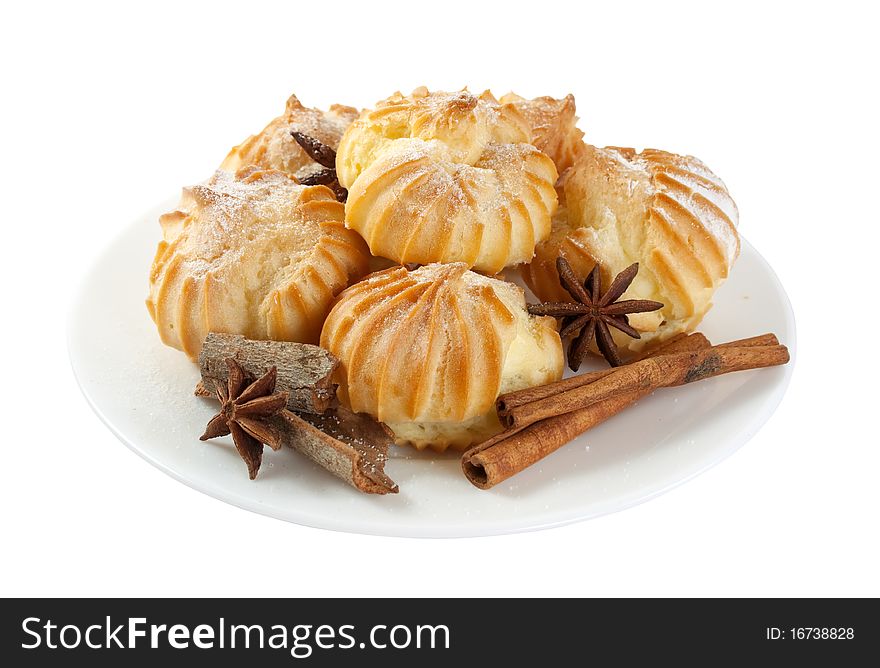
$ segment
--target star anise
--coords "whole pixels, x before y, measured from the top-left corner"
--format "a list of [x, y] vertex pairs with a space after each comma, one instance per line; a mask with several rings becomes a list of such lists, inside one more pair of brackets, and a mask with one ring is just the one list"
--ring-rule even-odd
[[216, 385], [216, 395], [221, 404], [220, 412], [209, 421], [204, 434], [200, 437], [202, 441], [231, 434], [238, 452], [247, 465], [250, 480], [255, 478], [262, 462], [263, 443], [277, 451], [283, 445], [280, 431], [267, 419], [285, 408], [288, 398], [288, 392], [275, 392], [277, 370], [274, 366], [265, 374], [255, 381], [248, 378], [244, 371], [235, 359], [227, 358], [228, 380], [225, 386], [219, 381]]
[[348, 191], [339, 184], [335, 167], [336, 153], [334, 149], [324, 144], [313, 137], [294, 130], [291, 134], [300, 147], [304, 150], [309, 157], [324, 168], [299, 180], [304, 185], [326, 185], [333, 190], [339, 202], [346, 202]]
[[576, 301], [572, 302], [549, 302], [528, 305], [529, 312], [534, 315], [547, 315], [563, 319], [560, 336], [564, 338], [579, 331], [576, 337], [571, 341], [568, 352], [569, 367], [576, 372], [579, 368], [594, 337], [600, 351], [611, 366], [619, 366], [623, 363], [613, 340], [609, 326], [613, 327], [636, 339], [640, 338], [639, 332], [629, 324], [627, 314], [655, 311], [663, 307], [662, 303], [649, 300], [629, 300], [617, 301], [628, 288], [637, 274], [639, 265], [635, 262], [616, 276], [606, 292], [602, 295], [599, 264], [595, 265], [582, 286], [567, 260], [561, 256], [555, 261], [561, 284]]

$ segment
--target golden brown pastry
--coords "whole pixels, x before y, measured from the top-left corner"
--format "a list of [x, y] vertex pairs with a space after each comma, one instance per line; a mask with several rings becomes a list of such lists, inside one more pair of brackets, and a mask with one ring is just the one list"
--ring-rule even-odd
[[501, 430], [493, 404], [500, 393], [555, 381], [561, 377], [563, 362], [561, 342], [552, 318], [530, 316], [526, 310], [523, 292], [517, 285], [471, 272], [464, 263], [427, 265], [411, 271], [401, 266], [376, 273], [343, 292], [327, 318], [321, 336], [321, 344], [339, 358], [345, 375], [338, 394], [355, 411], [371, 413], [395, 431], [397, 442], [441, 451], [451, 446], [460, 450]]
[[284, 171], [301, 179], [323, 169], [308, 156], [291, 135], [291, 131], [299, 131], [316, 139], [335, 150], [348, 125], [358, 117], [358, 111], [351, 107], [333, 104], [328, 111], [304, 107], [295, 95], [291, 95], [286, 104], [285, 113], [274, 119], [258, 135], [253, 135], [231, 150], [221, 165], [221, 169], [234, 172], [248, 165], [255, 165], [261, 168]]
[[583, 132], [576, 125], [578, 119], [576, 115], [575, 98], [570, 94], [561, 99], [545, 96], [532, 99], [523, 98], [513, 93], [508, 93], [500, 98], [500, 104], [511, 104], [524, 116], [531, 128], [533, 145], [547, 155], [553, 160], [560, 175], [574, 163], [584, 150]]
[[580, 277], [584, 279], [597, 261], [600, 265], [604, 284], [633, 262], [640, 262], [640, 273], [622, 298], [655, 300], [666, 304], [660, 311], [629, 316], [631, 324], [643, 334], [638, 341], [615, 332], [616, 343], [635, 352], [696, 327], [710, 307], [713, 294], [722, 283], [739, 252], [738, 211], [723, 182], [698, 159], [649, 148], [639, 153], [630, 148], [585, 146], [584, 153], [562, 179], [566, 204], [554, 218], [552, 236], [537, 247], [535, 259], [521, 270], [526, 282], [541, 300], [568, 300], [568, 294], [560, 287], [554, 262], [559, 254], [565, 256]]
[[349, 190], [346, 208], [346, 225], [362, 234], [373, 253], [401, 263], [462, 262], [480, 271], [496, 273], [505, 266], [530, 261], [536, 243], [549, 235], [551, 215], [556, 206], [555, 182], [558, 174], [551, 159], [530, 144], [531, 126], [513, 105], [499, 104], [489, 91], [477, 96], [465, 91], [453, 93], [433, 92], [421, 87], [408, 96], [397, 93], [363, 114], [348, 128], [339, 145], [336, 167], [340, 183]]
[[239, 334], [254, 339], [270, 339], [317, 343], [323, 322], [334, 296], [366, 272], [369, 252], [359, 235], [343, 227], [344, 207], [337, 202], [332, 191], [324, 186], [303, 186], [285, 172], [248, 167], [234, 175], [220, 169], [208, 182], [184, 189], [178, 209], [159, 218], [164, 238], [159, 244], [150, 275], [150, 294], [146, 304], [164, 342], [196, 358], [208, 331]]

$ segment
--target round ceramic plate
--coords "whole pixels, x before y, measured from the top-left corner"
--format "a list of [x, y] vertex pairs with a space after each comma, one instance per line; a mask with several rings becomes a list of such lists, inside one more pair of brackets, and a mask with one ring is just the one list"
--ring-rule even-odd
[[[291, 449], [275, 452], [267, 449], [258, 479], [251, 481], [229, 438], [204, 443], [197, 440], [216, 408], [214, 402], [192, 396], [199, 371], [182, 353], [162, 345], [145, 307], [148, 271], [159, 236], [158, 214], [174, 208], [173, 200], [131, 224], [110, 246], [89, 271], [73, 308], [69, 330], [69, 348], [74, 372], [90, 405], [118, 438], [141, 457], [187, 485], [236, 506], [303, 525], [370, 534], [429, 537], [477, 536], [547, 528], [624, 509], [668, 490], [716, 464], [747, 442], [770, 416], [782, 398], [794, 365], [728, 375], [687, 386], [660, 391], [582, 436], [528, 470], [489, 491], [480, 491], [463, 478], [457, 455], [436, 456], [393, 447], [385, 470], [401, 487], [398, 495], [375, 496], [359, 493]], [[789, 301], [775, 274], [754, 248], [744, 241], [740, 257], [701, 329], [712, 341], [721, 342], [773, 331], [795, 352], [795, 326]]]

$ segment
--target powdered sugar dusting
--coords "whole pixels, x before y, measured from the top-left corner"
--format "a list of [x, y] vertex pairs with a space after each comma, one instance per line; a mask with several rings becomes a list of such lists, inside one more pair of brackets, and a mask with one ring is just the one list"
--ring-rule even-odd
[[739, 247], [738, 237], [734, 229], [738, 223], [738, 210], [723, 182], [700, 160], [692, 156], [682, 156], [655, 149], [646, 149], [640, 153], [635, 153], [630, 149], [608, 149], [605, 151], [628, 170], [635, 169], [653, 174], [655, 188], [676, 202], [693, 216], [722, 247], [726, 261], [730, 266], [736, 257]]
[[285, 113], [274, 119], [257, 135], [249, 138], [230, 152], [220, 168], [232, 171], [250, 165], [281, 170], [303, 179], [320, 169], [292, 137], [291, 132], [297, 131], [310, 136], [333, 149], [337, 149], [341, 138], [347, 128], [359, 114], [355, 108], [335, 104], [327, 111], [303, 106], [295, 96], [291, 96], [287, 102]]

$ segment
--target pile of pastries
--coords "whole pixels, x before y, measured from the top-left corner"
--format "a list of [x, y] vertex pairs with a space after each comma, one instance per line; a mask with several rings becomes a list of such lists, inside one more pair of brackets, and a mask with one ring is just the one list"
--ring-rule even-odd
[[[195, 359], [208, 332], [238, 333], [247, 337], [320, 344], [340, 359], [339, 397], [354, 410], [370, 414], [390, 426], [399, 443], [437, 450], [462, 449], [501, 431], [493, 406], [498, 394], [559, 380], [564, 366], [563, 345], [555, 319], [529, 315], [523, 290], [509, 279], [515, 270], [541, 301], [570, 301], [557, 276], [556, 257], [565, 257], [583, 281], [597, 264], [604, 283], [635, 261], [640, 271], [623, 298], [662, 301], [662, 310], [629, 316], [641, 339], [615, 334], [620, 351], [636, 353], [697, 327], [738, 254], [737, 209], [722, 181], [697, 158], [656, 150], [591, 146], [577, 126], [574, 97], [526, 99], [513, 94], [430, 91], [421, 87], [408, 95], [394, 94], [363, 111], [337, 104], [325, 111], [305, 107], [292, 95], [283, 114], [230, 152], [211, 179], [184, 189], [178, 208], [160, 218], [163, 235], [152, 266], [147, 306], [163, 341]], [[328, 168], [315, 162], [292, 133], [303, 134], [335, 152], [335, 189], [320, 184]]]

